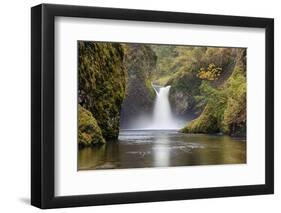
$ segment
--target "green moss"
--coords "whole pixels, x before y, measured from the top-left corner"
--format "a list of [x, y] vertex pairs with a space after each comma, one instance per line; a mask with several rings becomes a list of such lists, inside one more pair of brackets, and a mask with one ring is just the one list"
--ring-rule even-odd
[[79, 104], [89, 111], [91, 112], [102, 132], [103, 138], [108, 139], [117, 138], [119, 133], [119, 128], [121, 105], [125, 96], [126, 80], [126, 71], [123, 65], [124, 53], [123, 47], [119, 44], [115, 43], [108, 43], [90, 42], [78, 41], [79, 59], [79, 63], [78, 67], [79, 77]]
[[246, 95], [247, 97], [246, 90], [246, 73], [245, 56], [246, 58], [245, 52], [240, 52], [239, 58], [232, 74], [228, 80], [226, 84], [228, 96], [229, 97], [226, 106], [224, 113], [223, 126], [223, 131], [231, 135], [246, 135]]
[[79, 147], [81, 147], [105, 143], [105, 141], [102, 135], [101, 129], [99, 127], [96, 120], [93, 116], [92, 113], [87, 110], [79, 105], [78, 108], [78, 143]]
[[202, 81], [200, 88], [200, 101], [206, 104], [201, 105], [205, 108], [204, 109], [199, 117], [188, 123], [181, 131], [185, 133], [212, 133], [221, 132], [226, 134], [233, 135], [246, 136], [246, 65], [245, 60], [246, 54], [245, 50], [241, 49], [237, 51], [237, 53], [235, 66], [230, 76], [224, 83], [221, 87], [217, 87], [212, 86], [210, 82]]
[[214, 109], [207, 105], [201, 114], [198, 118], [192, 121], [185, 127], [181, 130], [181, 132], [186, 133], [209, 133], [207, 134], [219, 132], [219, 126], [218, 119], [215, 114], [213, 114]]
[[163, 86], [167, 85], [168, 82], [171, 77], [172, 76], [167, 75], [165, 76], [163, 76], [154, 81], [157, 85], [159, 85]]

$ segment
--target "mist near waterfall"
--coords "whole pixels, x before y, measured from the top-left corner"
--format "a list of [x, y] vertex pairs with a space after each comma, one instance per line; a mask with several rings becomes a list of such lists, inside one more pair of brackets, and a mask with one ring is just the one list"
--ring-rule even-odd
[[166, 86], [164, 87], [152, 84], [153, 87], [156, 94], [154, 104], [153, 110], [152, 114], [142, 114], [136, 117], [134, 121], [130, 123], [130, 129], [156, 130], [177, 130], [184, 127], [185, 122], [175, 117], [172, 112], [169, 100], [169, 94], [171, 86]]

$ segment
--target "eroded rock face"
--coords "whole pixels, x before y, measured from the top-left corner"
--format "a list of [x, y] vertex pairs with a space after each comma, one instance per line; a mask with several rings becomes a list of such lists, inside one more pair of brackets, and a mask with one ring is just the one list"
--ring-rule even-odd
[[187, 113], [189, 113], [193, 106], [193, 104], [192, 95], [191, 97], [188, 93], [184, 93], [183, 91], [174, 91], [170, 96], [170, 102], [172, 103], [172, 107], [174, 111], [177, 115], [183, 115]]
[[79, 79], [78, 101], [80, 105], [91, 113], [102, 133], [102, 135], [105, 140], [110, 139], [117, 139], [119, 132], [120, 114], [122, 102], [125, 96], [126, 80], [126, 72], [123, 65], [124, 53], [123, 47], [119, 44], [115, 43], [103, 43], [83, 41], [79, 41], [78, 45], [79, 57], [78, 73]]
[[148, 115], [152, 113], [155, 96], [155, 93], [151, 84], [151, 77], [156, 67], [156, 62], [157, 58], [155, 54], [152, 50], [148, 45], [138, 44], [131, 44], [127, 45], [124, 45], [126, 51], [124, 63], [126, 67], [128, 74], [128, 81], [126, 93], [126, 96], [122, 105], [122, 112], [121, 110], [122, 117], [121, 124], [121, 128], [129, 128], [131, 123], [138, 118], [142, 114]]
[[170, 101], [174, 114], [180, 117], [189, 118], [194, 118], [198, 113], [196, 107], [197, 102], [196, 101], [194, 97], [199, 93], [198, 89], [201, 83], [194, 73], [185, 73], [180, 75], [176, 75], [167, 82], [167, 85], [171, 85], [170, 96]]

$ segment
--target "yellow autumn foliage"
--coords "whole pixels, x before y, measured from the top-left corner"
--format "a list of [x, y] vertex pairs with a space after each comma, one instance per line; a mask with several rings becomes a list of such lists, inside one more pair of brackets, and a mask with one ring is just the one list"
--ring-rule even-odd
[[197, 77], [198, 77], [203, 80], [207, 80], [212, 81], [217, 80], [221, 74], [222, 70], [222, 68], [218, 67], [213, 63], [212, 63], [208, 65], [207, 69], [203, 68], [200, 68], [199, 73], [198, 71]]

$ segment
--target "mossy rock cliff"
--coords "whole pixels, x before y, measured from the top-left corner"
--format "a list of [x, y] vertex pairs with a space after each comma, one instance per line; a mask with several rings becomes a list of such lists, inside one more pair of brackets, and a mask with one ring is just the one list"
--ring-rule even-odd
[[236, 52], [235, 65], [231, 71], [229, 77], [222, 83], [218, 86], [206, 81], [202, 81], [200, 88], [200, 94], [205, 103], [205, 106], [202, 112], [198, 117], [187, 124], [181, 131], [185, 133], [216, 133], [220, 132], [226, 134], [234, 136], [246, 136], [246, 49], [238, 49]]
[[152, 83], [152, 76], [155, 71], [156, 67], [156, 62], [157, 58], [154, 52], [149, 45], [141, 44], [123, 44], [125, 51], [125, 57], [124, 64], [126, 68], [128, 75], [128, 80], [125, 99], [123, 103], [121, 112], [122, 116], [121, 125], [122, 128], [127, 128], [131, 127], [130, 124], [132, 122], [140, 115], [144, 114], [148, 115], [148, 114], [152, 113], [155, 96], [156, 95], [151, 83]]
[[121, 105], [125, 96], [126, 82], [126, 72], [123, 65], [124, 55], [124, 50], [121, 44], [113, 43], [104, 43], [83, 41], [79, 41], [78, 43], [79, 59], [78, 70], [79, 82], [78, 101], [80, 105], [91, 113], [102, 133], [102, 135], [105, 140], [110, 139], [117, 139], [119, 132], [119, 128]]
[[213, 64], [217, 67], [222, 70], [219, 76], [211, 82], [209, 82], [212, 86], [216, 88], [222, 85], [232, 73], [234, 65], [235, 65], [234, 61], [236, 54], [234, 49], [230, 48], [194, 47], [178, 47], [176, 56], [174, 59], [174, 65], [171, 69], [176, 70], [167, 82], [166, 85], [171, 85], [170, 98], [171, 105], [175, 112], [179, 116], [187, 116], [193, 118], [201, 114], [204, 109], [204, 105], [200, 105], [202, 101], [198, 98], [201, 94], [199, 89], [202, 82], [202, 79], [198, 77], [198, 72], [202, 69], [207, 67], [211, 64]]
[[212, 115], [213, 111], [209, 106], [206, 106], [201, 114], [198, 118], [193, 120], [185, 127], [181, 130], [181, 132], [186, 133], [207, 133], [205, 134], [215, 133], [219, 132], [218, 122], [218, 118], [213, 114]]

